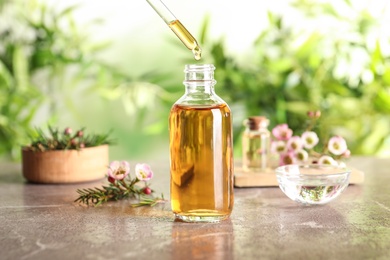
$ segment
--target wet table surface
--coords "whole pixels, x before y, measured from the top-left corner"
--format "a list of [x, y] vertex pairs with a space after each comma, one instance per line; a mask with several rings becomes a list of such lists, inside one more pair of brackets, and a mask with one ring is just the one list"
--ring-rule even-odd
[[[0, 242], [1, 248], [0, 259], [177, 259], [390, 259], [390, 158], [353, 157], [347, 164], [365, 172], [365, 182], [359, 185], [350, 185], [340, 197], [327, 205], [319, 206], [302, 206], [288, 199], [278, 187], [258, 188], [236, 188], [234, 210], [229, 220], [217, 224], [205, 223], [200, 224], [175, 222], [168, 203], [154, 207], [131, 208], [129, 201], [111, 202], [99, 207], [87, 207], [73, 202], [77, 196], [76, 189], [99, 186], [106, 184], [105, 180], [87, 183], [62, 185], [41, 185], [28, 183], [23, 179], [20, 164], [0, 162]], [[151, 186], [169, 198], [169, 170], [168, 159], [160, 162], [148, 162], [156, 174]]]

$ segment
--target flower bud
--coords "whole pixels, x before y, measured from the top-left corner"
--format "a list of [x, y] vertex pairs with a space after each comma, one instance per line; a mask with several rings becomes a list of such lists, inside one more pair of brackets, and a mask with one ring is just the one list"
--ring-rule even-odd
[[351, 152], [348, 148], [342, 155], [343, 157], [348, 158], [351, 156]]
[[70, 141], [70, 143], [72, 146], [76, 146], [77, 145], [77, 141], [76, 140], [72, 138]]
[[321, 111], [317, 110], [318, 111], [308, 111], [307, 114], [309, 118], [319, 118], [321, 115]]
[[321, 111], [317, 110], [317, 112], [316, 110], [314, 114], [315, 118], [319, 118], [321, 115]]
[[83, 136], [83, 132], [84, 131], [80, 130], [79, 131], [78, 130], [76, 134], [77, 136], [78, 137], [82, 137]]
[[65, 127], [64, 134], [68, 136], [71, 135], [72, 131], [72, 129], [68, 127], [66, 129]]
[[144, 194], [148, 195], [152, 193], [152, 191], [150, 187], [145, 187], [143, 190]]
[[110, 176], [108, 176], [108, 181], [113, 184], [114, 184], [116, 180], [112, 177]]
[[313, 118], [314, 116], [314, 112], [313, 111], [309, 111], [308, 110], [307, 115], [309, 118]]

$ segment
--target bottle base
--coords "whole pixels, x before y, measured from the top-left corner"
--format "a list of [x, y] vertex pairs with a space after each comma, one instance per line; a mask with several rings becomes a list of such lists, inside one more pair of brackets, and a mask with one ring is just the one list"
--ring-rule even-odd
[[229, 218], [230, 214], [223, 214], [217, 211], [203, 210], [194, 210], [192, 211], [179, 213], [175, 213], [175, 218], [178, 220], [185, 222], [202, 222], [215, 223], [220, 222]]

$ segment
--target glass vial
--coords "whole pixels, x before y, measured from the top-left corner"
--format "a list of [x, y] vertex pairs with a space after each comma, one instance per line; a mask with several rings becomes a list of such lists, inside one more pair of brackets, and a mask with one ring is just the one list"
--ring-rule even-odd
[[218, 222], [229, 217], [233, 207], [233, 164], [232, 119], [231, 111], [227, 104], [214, 92], [215, 81], [214, 76], [215, 66], [211, 64], [202, 65], [185, 65], [185, 94], [172, 106], [169, 118], [170, 152], [170, 171], [171, 205], [176, 218], [188, 222]]
[[252, 116], [244, 121], [245, 129], [242, 139], [243, 168], [246, 171], [251, 171], [258, 172], [263, 171], [269, 167], [270, 140], [270, 133], [267, 128], [269, 124], [269, 120], [265, 117], [261, 116]]

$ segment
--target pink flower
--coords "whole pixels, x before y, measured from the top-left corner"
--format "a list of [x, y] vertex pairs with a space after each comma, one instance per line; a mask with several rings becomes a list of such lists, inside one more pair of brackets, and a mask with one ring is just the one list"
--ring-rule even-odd
[[274, 153], [281, 153], [285, 152], [287, 147], [285, 142], [280, 140], [281, 141], [273, 141], [271, 144], [271, 151]]
[[289, 151], [293, 151], [296, 152], [302, 149], [303, 145], [303, 143], [300, 137], [298, 136], [292, 136], [287, 142], [287, 147]]
[[278, 125], [272, 129], [272, 133], [277, 140], [287, 140], [292, 136], [293, 132], [288, 126], [287, 124], [280, 124]]
[[337, 167], [338, 163], [331, 157], [326, 155], [322, 156], [321, 156], [318, 161], [318, 164], [323, 165], [325, 164], [330, 165], [336, 165]]
[[293, 164], [296, 162], [295, 154], [292, 152], [286, 152], [288, 153], [281, 154], [280, 159], [280, 166], [286, 165]]
[[140, 181], [146, 181], [150, 180], [153, 176], [153, 173], [149, 165], [145, 164], [136, 164], [135, 169], [135, 173], [137, 177]]
[[311, 131], [307, 131], [303, 133], [301, 137], [302, 138], [303, 146], [307, 149], [311, 149], [316, 145], [318, 144], [319, 140], [318, 136], [315, 132]]
[[309, 156], [307, 151], [303, 149], [299, 150], [298, 153], [297, 151], [295, 156], [297, 160], [297, 161], [302, 162], [306, 162], [308, 160]]
[[343, 138], [339, 136], [335, 136], [331, 138], [328, 143], [328, 150], [335, 155], [340, 155], [344, 154], [347, 150], [347, 144], [344, 138]]
[[108, 172], [109, 180], [111, 176], [111, 178], [117, 180], [123, 180], [130, 172], [130, 166], [128, 162], [126, 161], [120, 161], [122, 162], [116, 161], [112, 161], [109, 166]]

